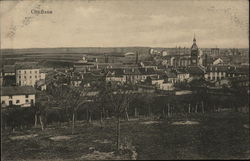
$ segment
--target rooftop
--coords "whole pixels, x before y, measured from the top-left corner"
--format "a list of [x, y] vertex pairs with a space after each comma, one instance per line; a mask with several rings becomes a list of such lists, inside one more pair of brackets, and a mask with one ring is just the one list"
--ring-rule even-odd
[[204, 68], [203, 70], [202, 67], [198, 66], [189, 66], [187, 69], [188, 73], [193, 74], [204, 74], [205, 72]]
[[36, 92], [36, 91], [33, 87], [29, 86], [12, 86], [8, 87], [1, 87], [2, 95], [3, 96], [7, 96], [18, 95], [22, 95], [35, 94]]
[[15, 73], [15, 65], [4, 65], [3, 70], [4, 73]]
[[156, 74], [156, 70], [155, 72], [154, 68], [138, 68], [139, 72], [143, 75], [149, 75]]

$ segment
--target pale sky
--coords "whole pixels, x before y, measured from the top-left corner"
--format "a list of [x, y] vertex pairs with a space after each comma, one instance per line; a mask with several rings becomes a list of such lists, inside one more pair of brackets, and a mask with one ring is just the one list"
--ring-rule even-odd
[[[164, 0], [84, 0], [80, 1], [46, 0], [38, 1], [0, 1], [1, 6], [0, 10], [1, 18], [1, 48], [35, 48], [58, 47], [117, 47], [136, 46], [159, 47], [177, 47], [175, 46], [187, 47], [191, 47], [194, 32], [197, 40], [197, 45], [202, 48], [211, 47], [227, 48], [242, 47], [248, 47], [249, 33], [248, 0]], [[39, 15], [31, 14], [31, 10], [38, 8], [45, 10], [51, 10], [53, 14], [41, 14]]]

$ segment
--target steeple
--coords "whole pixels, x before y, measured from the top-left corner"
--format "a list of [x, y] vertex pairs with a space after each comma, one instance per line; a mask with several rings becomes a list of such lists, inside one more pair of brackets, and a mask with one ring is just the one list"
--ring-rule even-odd
[[195, 34], [194, 33], [193, 43], [191, 47], [191, 65], [197, 65], [198, 64], [198, 60], [199, 50], [197, 45], [196, 42]]
[[195, 32], [194, 34], [193, 43], [196, 43]]
[[191, 47], [191, 50], [198, 50], [198, 45], [197, 47], [195, 35], [194, 33], [193, 43]]

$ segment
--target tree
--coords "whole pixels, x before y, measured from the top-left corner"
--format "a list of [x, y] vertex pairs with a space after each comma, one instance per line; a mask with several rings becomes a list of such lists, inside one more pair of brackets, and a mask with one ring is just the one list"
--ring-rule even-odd
[[53, 90], [53, 94], [54, 98], [56, 98], [58, 103], [64, 108], [68, 111], [69, 115], [69, 120], [72, 120], [72, 134], [74, 134], [75, 123], [76, 117], [75, 119], [76, 113], [77, 111], [80, 106], [89, 101], [88, 99], [87, 101], [87, 96], [90, 90], [90, 89], [83, 88], [64, 85], [60, 85]]
[[46, 125], [46, 115], [47, 109], [49, 105], [50, 99], [48, 95], [47, 96], [45, 92], [41, 92], [37, 93], [37, 98], [36, 105], [32, 107], [36, 108], [35, 109], [35, 120], [34, 118], [35, 122], [34, 125], [35, 127], [37, 126], [38, 118], [41, 126], [41, 129], [44, 130]]
[[101, 100], [102, 98], [102, 103], [107, 107], [111, 109], [116, 119], [116, 150], [119, 151], [120, 149], [120, 122], [121, 118], [125, 113], [128, 119], [128, 112], [127, 114], [129, 102], [132, 101], [131, 95], [132, 93], [131, 86], [129, 85], [108, 85], [106, 84], [102, 89], [100, 92]]

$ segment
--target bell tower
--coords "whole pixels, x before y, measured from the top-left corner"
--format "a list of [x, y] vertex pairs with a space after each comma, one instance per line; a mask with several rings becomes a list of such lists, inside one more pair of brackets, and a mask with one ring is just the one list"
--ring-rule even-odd
[[198, 65], [198, 61], [199, 51], [197, 44], [196, 46], [196, 41], [195, 34], [193, 40], [193, 45], [191, 47], [191, 65], [193, 65], [197, 66]]

